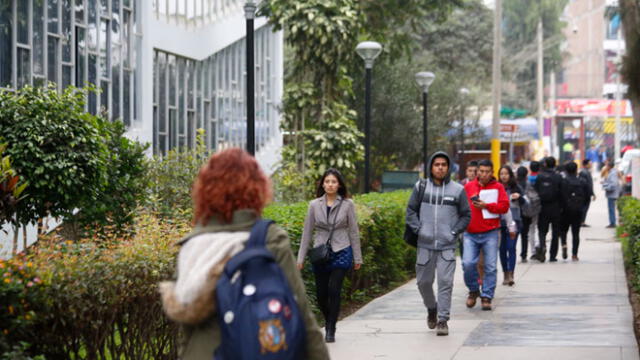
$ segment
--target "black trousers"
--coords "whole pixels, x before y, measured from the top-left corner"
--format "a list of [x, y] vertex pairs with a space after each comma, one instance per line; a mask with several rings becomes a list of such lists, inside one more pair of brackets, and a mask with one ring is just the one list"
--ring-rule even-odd
[[520, 255], [522, 259], [526, 259], [528, 251], [528, 235], [532, 219], [529, 217], [522, 216], [522, 230], [520, 234], [521, 240], [521, 250]]
[[581, 216], [581, 223], [585, 223], [586, 218], [588, 210], [590, 206], [590, 200], [588, 200], [583, 208]]
[[558, 242], [561, 229], [561, 213], [560, 204], [555, 204], [547, 206], [543, 206], [538, 220], [538, 226], [540, 245], [541, 249], [546, 249], [546, 236], [549, 230], [551, 224], [552, 232], [551, 243], [549, 255], [551, 259], [555, 259], [558, 252]]
[[561, 237], [563, 245], [566, 245], [567, 234], [570, 227], [571, 228], [572, 236], [572, 255], [577, 256], [580, 241], [579, 236], [580, 228], [582, 221], [582, 216], [583, 212], [579, 211], [573, 212], [568, 210], [563, 212], [562, 221], [562, 226]]
[[342, 284], [347, 272], [347, 269], [334, 269], [329, 272], [315, 272], [316, 292], [319, 307], [324, 316], [327, 328], [333, 327], [334, 329], [339, 316]]

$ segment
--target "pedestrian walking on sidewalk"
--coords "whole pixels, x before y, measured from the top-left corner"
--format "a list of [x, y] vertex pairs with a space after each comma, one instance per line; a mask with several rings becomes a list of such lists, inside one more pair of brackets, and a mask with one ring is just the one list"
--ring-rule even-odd
[[[219, 283], [225, 284], [225, 270], [229, 259], [233, 259], [245, 249], [254, 224], [258, 223], [263, 209], [271, 199], [271, 183], [254, 158], [242, 149], [232, 148], [214, 154], [201, 169], [193, 186], [194, 217], [195, 229], [179, 242], [180, 248], [177, 258], [177, 280], [160, 283], [164, 311], [168, 317], [180, 324], [182, 337], [178, 357], [185, 360], [214, 359], [214, 352], [230, 345], [223, 343], [225, 326], [237, 319], [244, 318], [230, 311], [221, 311], [217, 291]], [[307, 297], [302, 278], [296, 267], [287, 233], [279, 225], [271, 224], [267, 229], [265, 245], [282, 271], [296, 300], [299, 312], [303, 318], [306, 335], [306, 353], [304, 359], [329, 360], [329, 354]], [[278, 321], [278, 326], [270, 325], [268, 329], [274, 328], [278, 338], [273, 337], [266, 342], [275, 351], [285, 350], [296, 337], [293, 333], [284, 333], [284, 326]], [[269, 312], [282, 314], [289, 308], [275, 299], [269, 303]], [[260, 349], [258, 329], [252, 334], [246, 333], [247, 339], [242, 343]], [[255, 296], [261, 296], [259, 287]], [[234, 297], [225, 292], [222, 296]], [[278, 356], [272, 352], [269, 356]]]
[[589, 200], [589, 195], [591, 191], [590, 186], [584, 178], [577, 176], [577, 166], [573, 161], [566, 165], [567, 176], [563, 180], [562, 185], [563, 207], [562, 225], [561, 238], [563, 247], [562, 252], [563, 259], [567, 259], [567, 232], [571, 227], [572, 237], [572, 261], [578, 261], [578, 250], [580, 241], [579, 234], [582, 221], [582, 217], [585, 205]]
[[297, 259], [297, 265], [299, 269], [303, 269], [305, 257], [313, 240], [313, 248], [328, 246], [330, 257], [327, 261], [319, 261], [312, 263], [315, 280], [318, 305], [325, 319], [326, 342], [335, 342], [336, 322], [339, 318], [342, 283], [349, 269], [359, 270], [363, 262], [359, 237], [359, 231], [353, 201], [349, 197], [346, 185], [342, 175], [338, 170], [331, 168], [325, 172], [320, 180], [316, 194], [317, 198], [311, 201], [306, 218]]
[[[491, 304], [496, 286], [498, 243], [500, 223], [500, 215], [509, 211], [509, 199], [504, 188], [493, 176], [493, 163], [489, 160], [481, 160], [479, 164], [477, 179], [467, 184], [465, 190], [471, 209], [471, 220], [464, 235], [464, 253], [463, 258], [464, 280], [469, 292], [466, 304], [470, 309], [475, 306], [478, 297], [481, 296], [482, 310], [491, 310]], [[477, 268], [478, 254], [481, 249], [484, 253], [484, 277], [481, 290], [478, 282], [478, 273]]]
[[618, 170], [613, 165], [611, 161], [607, 160], [601, 175], [602, 186], [606, 196], [608, 203], [609, 224], [606, 228], [616, 228], [616, 202], [620, 193], [620, 182]]
[[596, 200], [596, 196], [593, 190], [593, 180], [591, 172], [592, 166], [592, 162], [589, 158], [582, 161], [582, 168], [579, 173], [579, 177], [587, 183], [589, 191], [588, 193], [587, 200], [582, 210], [581, 225], [583, 227], [590, 227], [585, 222], [588, 210], [590, 206], [590, 202]]
[[[455, 251], [459, 235], [465, 230], [470, 220], [470, 209], [463, 186], [450, 180], [450, 157], [444, 152], [435, 152], [429, 162], [430, 172], [426, 179], [419, 181], [414, 188], [406, 210], [406, 224], [418, 235], [416, 269], [417, 285], [428, 313], [427, 324], [430, 329], [437, 328], [436, 332], [438, 336], [448, 335], [448, 321], [450, 317], [451, 300], [455, 269]], [[433, 288], [434, 278], [437, 277], [438, 285], [437, 302]], [[421, 185], [425, 191], [420, 199]]]
[[522, 227], [521, 206], [524, 202], [523, 191], [517, 183], [512, 170], [510, 166], [504, 164], [499, 171], [499, 178], [500, 182], [504, 187], [510, 202], [510, 218], [503, 215], [501, 218], [501, 237], [499, 250], [500, 254], [500, 260], [504, 276], [503, 285], [513, 286], [515, 283], [514, 274], [517, 256], [516, 250], [517, 238]]
[[557, 261], [558, 244], [561, 227], [561, 217], [562, 213], [561, 198], [561, 192], [562, 176], [555, 171], [556, 163], [555, 157], [545, 157], [543, 163], [544, 167], [537, 177], [535, 185], [535, 190], [539, 195], [542, 206], [538, 221], [539, 241], [539, 245], [536, 250], [537, 259], [541, 262], [545, 262], [546, 246], [546, 236], [551, 225], [552, 233], [549, 260], [551, 262]]
[[[472, 160], [467, 163], [467, 166], [465, 172], [466, 177], [459, 182], [464, 187], [467, 183], [476, 179], [477, 175], [478, 162], [476, 160]], [[459, 246], [460, 256], [462, 257], [464, 250], [463, 243], [462, 234], [460, 234], [459, 239]]]

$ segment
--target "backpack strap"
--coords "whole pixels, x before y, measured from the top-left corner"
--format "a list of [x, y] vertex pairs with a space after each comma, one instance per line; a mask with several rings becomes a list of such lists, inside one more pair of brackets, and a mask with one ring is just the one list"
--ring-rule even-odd
[[275, 221], [267, 219], [258, 219], [253, 226], [248, 240], [246, 244], [246, 248], [253, 247], [266, 247], [266, 239], [269, 226]]
[[224, 270], [228, 277], [232, 277], [235, 272], [247, 261], [259, 258], [263, 258], [264, 260], [268, 260], [275, 261], [273, 254], [267, 249], [263, 247], [250, 247], [252, 248], [247, 248], [236, 255], [229, 260], [225, 266]]

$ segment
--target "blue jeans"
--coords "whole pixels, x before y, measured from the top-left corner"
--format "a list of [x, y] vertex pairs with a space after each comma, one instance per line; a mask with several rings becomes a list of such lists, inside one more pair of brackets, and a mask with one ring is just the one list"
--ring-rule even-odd
[[609, 223], [611, 225], [616, 225], [616, 198], [607, 198], [608, 203]]
[[482, 233], [464, 233], [464, 249], [463, 260], [464, 280], [469, 291], [479, 291], [477, 264], [479, 256], [479, 251], [482, 250], [484, 254], [484, 276], [481, 297], [493, 298], [496, 285], [498, 242], [499, 231], [496, 229]]
[[516, 247], [518, 235], [519, 235], [521, 226], [518, 223], [517, 228], [518, 229], [514, 239], [511, 239], [508, 229], [506, 226], [500, 228], [501, 239], [499, 249], [500, 256], [500, 260], [503, 272], [512, 271], [516, 270], [515, 269], [517, 255], [516, 252]]

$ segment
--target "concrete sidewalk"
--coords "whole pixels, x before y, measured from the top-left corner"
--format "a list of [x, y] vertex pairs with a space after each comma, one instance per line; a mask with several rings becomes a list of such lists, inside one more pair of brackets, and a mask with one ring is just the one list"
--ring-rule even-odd
[[[460, 259], [457, 260], [449, 336], [437, 337], [434, 330], [429, 330], [426, 325], [426, 313], [414, 280], [386, 295], [373, 301], [352, 315], [337, 324], [336, 343], [328, 344], [332, 359], [343, 360], [380, 359], [530, 359], [540, 360], [561, 359], [640, 359], [632, 325], [633, 317], [629, 303], [620, 245], [614, 238], [614, 229], [604, 229], [608, 222], [606, 200], [601, 192], [591, 207], [587, 221], [591, 228], [582, 228], [579, 262], [559, 258], [557, 263], [541, 263], [531, 260], [525, 264], [517, 262], [515, 276], [516, 285], [512, 287], [503, 286], [500, 264], [493, 312], [480, 311], [479, 301], [474, 309], [465, 308], [467, 290], [463, 281]], [[567, 241], [571, 249], [571, 235]]]

